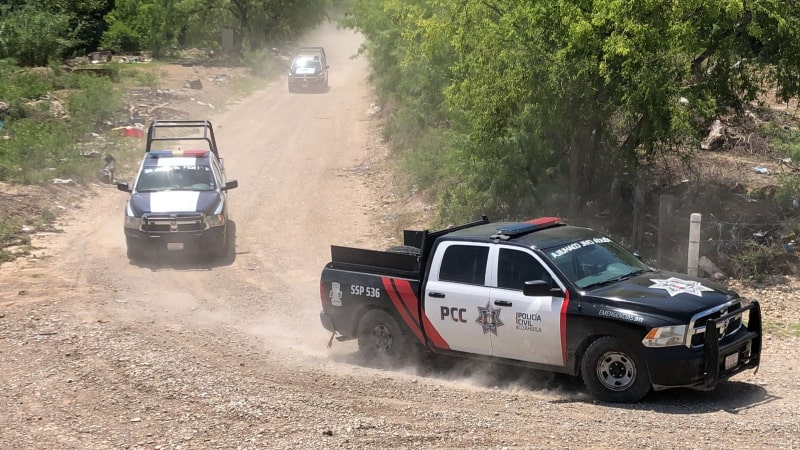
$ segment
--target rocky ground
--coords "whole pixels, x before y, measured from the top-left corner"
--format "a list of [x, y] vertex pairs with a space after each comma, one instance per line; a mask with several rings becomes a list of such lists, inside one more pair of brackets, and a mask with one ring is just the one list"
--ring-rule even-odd
[[329, 244], [385, 248], [402, 227], [426, 223], [424, 204], [390, 177], [376, 115], [370, 113], [372, 100], [364, 58], [352, 59], [361, 38], [326, 25], [308, 39], [326, 45], [331, 65], [331, 90], [322, 94], [288, 94], [284, 78], [224, 111], [212, 115], [229, 175], [239, 180], [240, 188], [232, 192], [231, 212], [237, 231], [235, 258], [211, 263], [170, 255], [139, 264], [128, 262], [120, 224], [125, 195], [101, 183], [62, 196], [68, 208], [55, 223], [60, 232], [36, 234], [31, 257], [0, 265], [0, 448], [196, 449], [325, 448], [783, 448], [800, 448], [800, 373], [798, 279], [771, 279], [760, 285], [731, 282], [742, 294], [762, 302], [767, 330], [761, 369], [736, 376], [713, 392], [674, 390], [653, 393], [636, 405], [611, 405], [594, 402], [577, 383], [540, 372], [430, 357], [399, 366], [360, 359], [353, 342], [336, 342], [327, 350], [328, 336], [319, 324], [319, 272], [329, 257]]

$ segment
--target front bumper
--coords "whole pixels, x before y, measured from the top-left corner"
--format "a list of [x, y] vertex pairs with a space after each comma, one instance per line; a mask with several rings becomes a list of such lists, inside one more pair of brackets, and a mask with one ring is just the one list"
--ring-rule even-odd
[[291, 86], [298, 87], [305, 87], [320, 86], [324, 85], [325, 80], [324, 75], [309, 75], [307, 76], [291, 76], [288, 78], [288, 82]]
[[[205, 230], [186, 232], [162, 232], [158, 233], [150, 232], [145, 232], [138, 229], [126, 228], [124, 230], [128, 245], [134, 245], [143, 250], [157, 250], [161, 249], [168, 250], [174, 249], [185, 250], [199, 250], [204, 251], [214, 246], [219, 246], [224, 243], [226, 235], [226, 226], [211, 227]], [[170, 245], [172, 244], [183, 244], [179, 246]]]
[[[700, 348], [673, 347], [660, 349], [647, 349], [644, 353], [653, 386], [657, 389], [676, 387], [690, 387], [706, 389], [712, 389], [717, 383], [743, 371], [753, 368], [757, 369], [760, 361], [762, 330], [760, 306], [756, 301], [749, 305], [721, 317], [708, 320], [704, 345]], [[749, 309], [749, 319], [746, 327], [720, 341], [716, 325], [744, 311]]]

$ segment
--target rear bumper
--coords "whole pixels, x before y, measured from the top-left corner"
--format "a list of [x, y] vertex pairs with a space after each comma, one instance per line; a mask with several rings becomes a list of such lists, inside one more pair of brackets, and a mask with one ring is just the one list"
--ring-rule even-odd
[[750, 311], [747, 327], [741, 329], [733, 335], [727, 337], [721, 342], [715, 325], [730, 318], [742, 310], [739, 310], [713, 320], [709, 320], [706, 329], [705, 344], [700, 348], [673, 347], [662, 349], [647, 349], [645, 355], [652, 384], [657, 389], [676, 387], [689, 387], [711, 389], [719, 382], [748, 369], [757, 369], [760, 361], [762, 332], [760, 306], [756, 301], [742, 309]]
[[324, 328], [328, 331], [335, 334], [336, 330], [335, 325], [332, 317], [324, 312], [325, 311], [321, 311], [320, 314], [320, 319]]

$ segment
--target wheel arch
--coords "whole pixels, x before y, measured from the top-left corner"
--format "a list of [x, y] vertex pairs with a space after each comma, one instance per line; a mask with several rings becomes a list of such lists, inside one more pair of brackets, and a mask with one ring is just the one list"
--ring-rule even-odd
[[[582, 337], [574, 344], [573, 351], [568, 352], [573, 356], [568, 361], [568, 369], [576, 376], [582, 376], [581, 369], [581, 365], [585, 352], [592, 343], [601, 338], [606, 337], [616, 337], [630, 342], [635, 345], [640, 345], [643, 338], [647, 331], [645, 327], [624, 322], [611, 321], [605, 320], [593, 320], [589, 326], [585, 328], [585, 332], [581, 333]], [[645, 369], [650, 375], [650, 369], [645, 358]]]

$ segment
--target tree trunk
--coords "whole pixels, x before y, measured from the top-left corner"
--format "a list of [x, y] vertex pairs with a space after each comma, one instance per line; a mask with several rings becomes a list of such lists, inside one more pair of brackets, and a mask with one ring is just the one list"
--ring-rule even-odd
[[632, 217], [632, 224], [631, 245], [634, 250], [637, 250], [641, 248], [643, 243], [643, 232], [645, 221], [645, 197], [647, 184], [643, 179], [643, 177], [637, 174], [634, 186], [632, 204], [632, 208], [633, 212]]
[[585, 165], [587, 158], [588, 151], [591, 147], [591, 131], [587, 125], [582, 123], [572, 136], [571, 140], [570, 151], [569, 190], [569, 197], [568, 206], [570, 214], [575, 215], [579, 214], [583, 208], [582, 202], [584, 189], [586, 185], [586, 169]]

